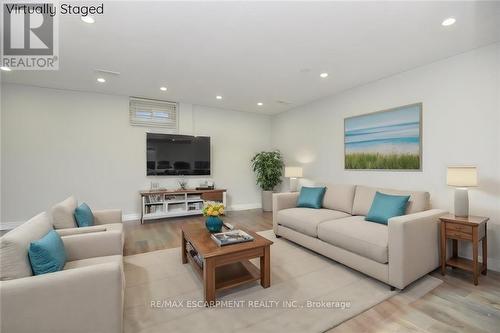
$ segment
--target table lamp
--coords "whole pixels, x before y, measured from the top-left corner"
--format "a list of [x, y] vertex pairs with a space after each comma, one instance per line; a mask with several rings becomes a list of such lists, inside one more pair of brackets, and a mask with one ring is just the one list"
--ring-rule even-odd
[[447, 185], [451, 186], [456, 187], [455, 191], [454, 200], [454, 212], [455, 216], [462, 217], [467, 217], [469, 213], [468, 187], [472, 187], [477, 186], [477, 171], [476, 167], [472, 166], [450, 166], [447, 170]]
[[285, 177], [291, 178], [290, 179], [290, 191], [292, 192], [296, 192], [297, 190], [297, 186], [298, 180], [296, 179], [302, 177], [303, 173], [302, 167], [285, 167]]

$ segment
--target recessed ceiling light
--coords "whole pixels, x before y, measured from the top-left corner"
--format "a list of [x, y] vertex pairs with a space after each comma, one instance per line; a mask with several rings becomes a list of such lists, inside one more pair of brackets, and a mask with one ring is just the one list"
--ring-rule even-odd
[[218, 95], [217, 94], [216, 99], [221, 100], [222, 98], [222, 96]]
[[258, 102], [257, 104], [258, 106], [262, 106], [264, 104], [262, 102]]
[[0, 70], [5, 71], [11, 71], [11, 69], [10, 68], [5, 66], [1, 66], [0, 69]]
[[86, 15], [88, 16], [82, 16], [81, 19], [83, 22], [91, 24], [95, 22], [95, 19], [93, 17]]
[[449, 26], [453, 25], [456, 21], [456, 19], [452, 17], [450, 17], [443, 20], [442, 25], [443, 26]]
[[160, 87], [160, 90], [163, 91], [167, 91], [167, 87]]
[[324, 72], [325, 73], [321, 73], [320, 76], [321, 78], [325, 78], [328, 77], [328, 73]]
[[103, 78], [97, 78], [97, 82], [103, 83], [107, 81]]

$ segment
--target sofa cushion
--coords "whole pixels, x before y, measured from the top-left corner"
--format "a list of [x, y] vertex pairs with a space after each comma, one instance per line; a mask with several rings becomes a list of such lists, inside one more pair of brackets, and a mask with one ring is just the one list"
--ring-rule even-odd
[[383, 264], [388, 263], [388, 226], [376, 223], [371, 223], [364, 220], [364, 216], [353, 216], [319, 223], [318, 228], [318, 238], [328, 243], [373, 260]]
[[66, 262], [66, 263], [63, 269], [65, 270], [78, 268], [96, 265], [106, 263], [112, 262], [116, 262], [122, 265], [122, 261], [123, 257], [120, 255], [113, 255], [109, 256], [106, 256], [89, 258], [85, 259], [77, 260]]
[[277, 223], [286, 227], [313, 237], [317, 237], [317, 225], [324, 221], [346, 217], [350, 215], [343, 212], [327, 209], [297, 208], [291, 208], [287, 209], [281, 210], [277, 213]]
[[352, 210], [355, 189], [355, 185], [335, 184], [324, 184], [327, 188], [324, 197], [322, 206], [325, 208], [341, 211], [346, 213], [351, 214]]
[[406, 209], [406, 214], [411, 214], [430, 209], [430, 196], [428, 192], [422, 191], [404, 191], [362, 186], [356, 186], [353, 205], [352, 215], [367, 215], [372, 204], [376, 192], [378, 191], [385, 194], [394, 195], [411, 195]]
[[50, 230], [47, 234], [40, 239], [31, 242], [28, 252], [33, 274], [38, 275], [55, 272], [62, 270], [66, 261], [66, 252], [61, 238], [55, 230]]
[[365, 219], [367, 221], [388, 225], [388, 220], [393, 217], [404, 215], [405, 213], [409, 198], [409, 195], [404, 196], [390, 195], [381, 193], [377, 191], [375, 196], [371, 207]]
[[76, 199], [72, 196], [70, 197], [59, 203], [53, 206], [51, 210], [52, 220], [53, 225], [55, 229], [69, 228], [73, 228], [78, 227], [74, 218], [74, 212], [77, 207], [77, 203]]
[[1, 265], [0, 274], [0, 280], [7, 280], [27, 277], [33, 275], [28, 255], [28, 250], [31, 242], [40, 239], [50, 231], [52, 227], [48, 217], [46, 213], [41, 213], [14, 229], [10, 231], [0, 238], [0, 261]]
[[323, 199], [326, 189], [325, 187], [305, 187], [303, 186], [300, 191], [299, 196], [297, 202], [297, 207], [308, 208], [313, 208], [317, 209], [321, 208]]

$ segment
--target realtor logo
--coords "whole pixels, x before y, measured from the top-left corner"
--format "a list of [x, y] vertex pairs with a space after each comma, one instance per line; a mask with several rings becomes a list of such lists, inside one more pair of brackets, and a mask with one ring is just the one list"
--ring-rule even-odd
[[27, 70], [58, 70], [58, 28], [55, 4], [47, 2], [43, 3], [4, 3], [2, 5], [3, 28], [2, 45], [2, 54], [1, 65], [12, 69]]

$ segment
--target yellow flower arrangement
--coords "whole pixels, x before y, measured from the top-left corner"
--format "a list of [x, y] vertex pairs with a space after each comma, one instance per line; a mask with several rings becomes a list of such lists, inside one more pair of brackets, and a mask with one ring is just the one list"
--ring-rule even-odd
[[224, 215], [224, 206], [221, 202], [217, 202], [208, 201], [204, 203], [204, 206], [202, 212], [204, 216], [215, 216]]

